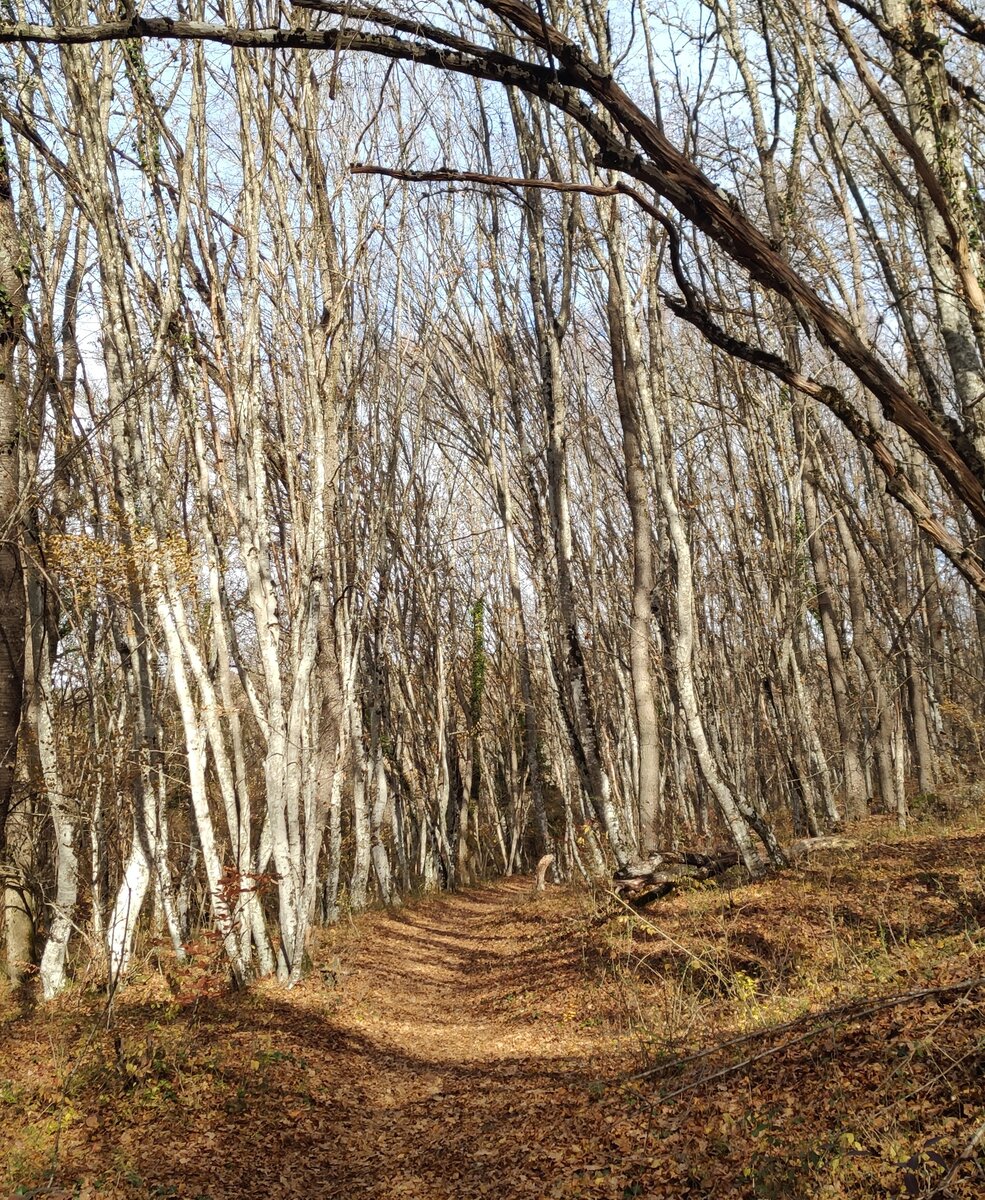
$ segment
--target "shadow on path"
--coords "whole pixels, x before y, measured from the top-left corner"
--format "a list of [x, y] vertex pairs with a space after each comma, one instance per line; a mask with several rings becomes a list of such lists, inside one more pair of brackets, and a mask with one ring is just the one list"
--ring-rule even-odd
[[[228, 1002], [197, 1006], [187, 1035], [223, 1047], [238, 1039], [250, 1045], [252, 1071], [216, 1066], [225, 1086], [225, 1104], [196, 1120], [193, 1095], [180, 1098], [173, 1139], [142, 1146], [139, 1131], [126, 1130], [121, 1141], [132, 1180], [140, 1180], [142, 1195], [204, 1197], [376, 1197], [380, 1200], [463, 1200], [474, 1197], [542, 1197], [569, 1172], [599, 1108], [588, 1086], [599, 1068], [598, 1045], [578, 1032], [562, 1010], [561, 992], [586, 981], [577, 950], [543, 917], [543, 904], [524, 879], [361, 918], [344, 955], [345, 981], [339, 998], [312, 988], [289, 994], [261, 990], [249, 1020], [236, 1032], [227, 1029]], [[616, 1152], [604, 1143], [604, 1122], [592, 1134], [592, 1155]]]

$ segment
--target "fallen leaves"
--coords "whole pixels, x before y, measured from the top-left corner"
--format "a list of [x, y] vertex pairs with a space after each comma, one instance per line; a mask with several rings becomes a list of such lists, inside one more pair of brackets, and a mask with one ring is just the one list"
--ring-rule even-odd
[[[162, 996], [138, 986], [121, 998], [113, 1032], [100, 1028], [100, 998], [76, 995], [42, 1014], [0, 1025], [0, 1175], [22, 1195], [131, 1200], [319, 1197], [329, 1200], [615, 1199], [705, 1197], [851, 1200], [921, 1194], [956, 1160], [985, 1106], [981, 1003], [926, 999], [902, 1009], [872, 1012], [710, 1083], [699, 1080], [746, 1049], [721, 1043], [800, 1019], [807, 1009], [981, 974], [982, 951], [974, 926], [973, 883], [985, 852], [982, 840], [955, 838], [880, 849], [865, 861], [817, 875], [796, 874], [741, 890], [737, 904], [719, 892], [677, 898], [661, 909], [661, 926], [694, 955], [682, 958], [638, 925], [593, 932], [580, 894], [558, 890], [534, 899], [515, 881], [362, 918], [354, 929], [326, 935], [325, 954], [345, 968], [330, 988], [318, 975], [289, 994], [264, 986], [228, 997], [196, 966]], [[667, 1103], [655, 1081], [609, 1084], [656, 1057], [672, 1065], [671, 1084], [689, 1091]], [[954, 1198], [981, 1195], [971, 1157], [951, 1181]], [[714, 972], [695, 973], [694, 957], [714, 964]], [[906, 890], [906, 937], [899, 915]], [[915, 881], [890, 893], [890, 880]], [[891, 894], [896, 908], [879, 914]]]

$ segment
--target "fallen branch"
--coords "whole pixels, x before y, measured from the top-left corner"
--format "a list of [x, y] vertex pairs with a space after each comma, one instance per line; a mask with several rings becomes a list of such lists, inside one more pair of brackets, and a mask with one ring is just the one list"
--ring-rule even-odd
[[741, 863], [741, 856], [735, 850], [721, 850], [712, 854], [690, 851], [656, 851], [645, 859], [630, 863], [615, 872], [613, 882], [616, 892], [638, 904], [643, 904], [666, 894], [686, 879], [703, 880], [713, 877]]
[[[736, 850], [721, 849], [710, 853], [691, 851], [655, 851], [645, 859], [632, 862], [616, 871], [613, 878], [615, 892], [636, 906], [643, 906], [668, 894], [686, 880], [700, 881], [709, 879], [741, 864], [741, 857]], [[834, 849], [845, 850], [857, 848], [857, 842], [837, 835], [798, 839], [783, 850], [789, 862], [795, 862], [818, 850]]]
[[875, 1000], [862, 999], [816, 1013], [808, 1013], [783, 1024], [748, 1033], [685, 1056], [669, 1060], [628, 1076], [620, 1077], [616, 1082], [625, 1083], [636, 1082], [686, 1066], [722, 1051], [760, 1039], [787, 1032], [809, 1022], [821, 1022], [817, 1027], [724, 1067], [705, 1074], [669, 1092], [662, 1093], [658, 1099], [666, 1101], [742, 1070], [766, 1058], [776, 1055], [812, 1039], [831, 1029], [835, 1025], [870, 1016], [880, 1011], [913, 1003], [926, 998], [963, 992], [968, 993], [985, 988], [985, 976], [963, 980], [958, 983], [897, 994]]

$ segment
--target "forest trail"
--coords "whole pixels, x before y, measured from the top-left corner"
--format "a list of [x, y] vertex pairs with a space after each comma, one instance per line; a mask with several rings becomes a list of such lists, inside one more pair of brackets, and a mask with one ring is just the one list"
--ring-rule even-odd
[[[985, 831], [837, 853], [769, 880], [679, 894], [644, 918], [595, 921], [591, 894], [569, 886], [535, 895], [530, 879], [513, 879], [367, 914], [322, 932], [312, 976], [289, 993], [268, 982], [231, 994], [216, 941], [200, 938], [188, 967], [167, 970], [163, 947], [148, 947], [107, 1028], [104, 993], [95, 975], [44, 1008], [0, 1006], [0, 1195], [52, 1200], [359, 1200], [634, 1200], [817, 1200], [859, 1200], [927, 1192], [985, 1115], [985, 873]], [[910, 994], [921, 998], [830, 1023], [823, 1016], [848, 1003]], [[645, 1062], [671, 1068], [634, 1086], [603, 1085]], [[982, 1186], [970, 1163], [951, 1199], [979, 1200]], [[673, 1062], [687, 1050], [700, 1052], [689, 1066]]]
[[[551, 1183], [580, 1175], [606, 1158], [596, 1140], [607, 1126], [590, 1088], [609, 1052], [584, 1019], [592, 1004], [577, 947], [545, 913], [552, 901], [532, 897], [530, 880], [516, 880], [362, 919], [345, 983], [343, 1005], [331, 1034], [308, 1041], [306, 1055], [319, 1060], [318, 1074], [328, 1093], [329, 1123], [316, 1150], [304, 1139], [281, 1159], [281, 1181], [309, 1179], [313, 1194], [411, 1200], [550, 1195]], [[579, 1149], [595, 1142], [587, 1159]]]
[[[208, 944], [193, 947], [197, 963], [175, 980], [147, 966], [122, 997], [108, 1032], [94, 991], [63, 998], [42, 1023], [27, 1017], [0, 1022], [0, 1106], [7, 1098], [23, 1116], [22, 1136], [6, 1155], [0, 1144], [0, 1191], [69, 1199], [179, 1197], [195, 1200], [304, 1197], [308, 1200], [460, 1200], [563, 1196], [623, 1196], [649, 1135], [642, 1127], [614, 1134], [611, 1098], [592, 1081], [628, 1062], [611, 1008], [603, 1015], [600, 974], [585, 962], [585, 894], [559, 888], [537, 896], [529, 878], [514, 878], [456, 894], [419, 899], [389, 912], [370, 912], [325, 932], [313, 976], [289, 993], [270, 982], [233, 996], [207, 962]], [[5, 1063], [33, 1064], [5, 1082]], [[54, 1171], [45, 1146], [58, 1143]], [[36, 1189], [47, 1177], [57, 1190]]]

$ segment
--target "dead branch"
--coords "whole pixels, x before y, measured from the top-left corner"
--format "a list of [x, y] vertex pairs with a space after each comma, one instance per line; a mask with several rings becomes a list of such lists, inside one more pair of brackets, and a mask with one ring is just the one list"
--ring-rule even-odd
[[381, 176], [405, 182], [465, 182], [500, 187], [532, 188], [562, 192], [574, 192], [600, 196], [609, 196], [623, 194], [628, 190], [618, 185], [596, 185], [539, 178], [513, 177], [443, 168], [427, 171], [396, 169], [373, 164], [355, 163], [351, 164], [350, 170], [352, 174], [367, 174]]
[[875, 1000], [862, 999], [815, 1013], [809, 1013], [778, 1026], [751, 1032], [685, 1056], [669, 1060], [619, 1080], [624, 1083], [635, 1082], [684, 1067], [722, 1051], [760, 1039], [787, 1032], [814, 1021], [820, 1024], [792, 1038], [697, 1078], [667, 1093], [662, 1093], [660, 1099], [666, 1101], [742, 1070], [766, 1058], [776, 1055], [812, 1039], [840, 1024], [866, 1017], [887, 1009], [914, 1003], [927, 998], [963, 992], [967, 993], [985, 988], [985, 975], [964, 980], [958, 983], [897, 994]]
[[555, 854], [546, 854], [538, 861], [536, 871], [536, 883], [535, 890], [538, 892], [544, 892], [546, 885], [546, 877], [549, 869], [555, 861]]
[[[721, 849], [710, 853], [691, 851], [655, 851], [645, 859], [629, 863], [614, 873], [613, 886], [616, 893], [636, 907], [641, 907], [668, 894], [686, 880], [701, 881], [713, 878], [734, 867], [741, 865], [741, 858], [736, 850]], [[787, 860], [793, 863], [818, 850], [847, 850], [856, 848], [857, 843], [851, 839], [836, 836], [797, 839], [784, 849]]]

